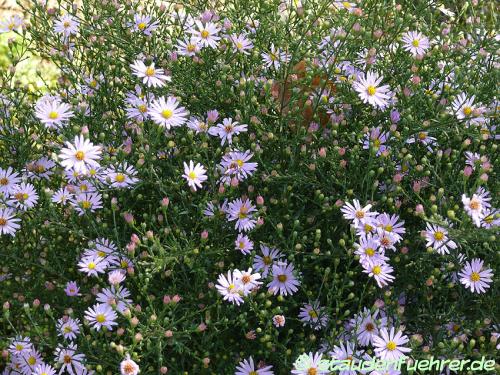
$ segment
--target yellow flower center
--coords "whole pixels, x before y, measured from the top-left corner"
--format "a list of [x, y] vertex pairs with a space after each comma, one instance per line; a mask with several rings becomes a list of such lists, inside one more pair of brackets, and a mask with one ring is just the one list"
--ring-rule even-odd
[[192, 172], [189, 172], [188, 176], [191, 180], [195, 180], [196, 178], [197, 177], [195, 172], [194, 171], [190, 171]]
[[97, 314], [96, 317], [96, 321], [102, 324], [103, 323], [106, 321], [106, 318], [104, 314]]
[[145, 75], [149, 77], [154, 76], [155, 72], [155, 69], [151, 66], [147, 67], [147, 68], [145, 72]]
[[392, 232], [393, 229], [392, 225], [387, 225], [384, 227], [385, 231], [390, 232]]
[[480, 281], [480, 277], [479, 273], [475, 272], [472, 272], [471, 277], [470, 275], [470, 279], [472, 282], [476, 282]]
[[230, 291], [232, 291], [235, 287], [235, 285], [233, 284], [229, 284], [228, 288], [226, 288]]
[[143, 104], [141, 105], [139, 105], [138, 108], [139, 112], [144, 113], [148, 112], [147, 111], [147, 106]]
[[351, 4], [348, 2], [342, 2], [342, 5], [346, 8], [348, 9], [351, 8]]
[[125, 175], [120, 173], [118, 173], [115, 178], [115, 181], [121, 183], [125, 181]]
[[161, 112], [162, 117], [166, 119], [170, 119], [172, 117], [173, 113], [173, 111], [169, 109], [166, 109]]
[[471, 115], [473, 110], [472, 109], [471, 107], [467, 106], [463, 108], [463, 111], [464, 115], [469, 116]]
[[420, 132], [418, 135], [418, 138], [421, 140], [425, 140], [427, 137], [425, 133], [424, 132]]
[[412, 41], [412, 45], [415, 47], [419, 47], [420, 43], [421, 42], [417, 39], [415, 39]]
[[312, 310], [311, 309], [308, 313], [309, 316], [314, 319], [318, 318], [318, 313], [317, 315], [316, 311]]
[[48, 115], [49, 119], [54, 120], [58, 118], [59, 116], [57, 112], [53, 111], [51, 111]]
[[94, 262], [90, 262], [87, 267], [87, 268], [91, 270], [95, 269], [96, 264]]
[[15, 24], [14, 23], [10, 23], [8, 26], [8, 29], [11, 31], [15, 28]]
[[237, 49], [241, 50], [243, 48], [243, 44], [241, 42], [237, 42], [236, 45]]
[[64, 328], [64, 332], [67, 333], [68, 333], [72, 332], [72, 328], [69, 326], [65, 326]]
[[373, 267], [372, 272], [375, 275], [379, 275], [382, 271], [381, 267], [378, 265], [377, 265]]
[[236, 160], [236, 162], [240, 168], [244, 165], [244, 163], [241, 159], [237, 159], [239, 160]]
[[270, 265], [272, 262], [272, 260], [270, 256], [264, 256], [263, 259], [264, 264], [266, 265]]
[[196, 45], [189, 43], [186, 47], [188, 52], [194, 52], [196, 49]]
[[204, 39], [208, 38], [209, 34], [210, 33], [206, 30], [202, 30], [204, 31], [201, 31], [201, 37]]
[[372, 96], [375, 95], [376, 91], [376, 89], [373, 85], [370, 85], [367, 87], [367, 91], [368, 95]]
[[378, 139], [376, 139], [375, 138], [374, 143], [375, 148], [379, 148], [381, 144], [381, 141]]
[[24, 348], [25, 347], [21, 344], [17, 344], [16, 346], [16, 350], [18, 351], [22, 351]]
[[279, 282], [283, 283], [287, 281], [287, 276], [283, 274], [282, 275], [278, 275], [277, 279], [278, 279]]
[[277, 59], [277, 55], [274, 53], [270, 53], [270, 55], [269, 55], [271, 60], [274, 61], [278, 60]]
[[316, 368], [312, 368], [312, 367], [308, 369], [307, 375], [317, 375], [317, 370]]
[[444, 237], [444, 233], [441, 231], [436, 231], [433, 236], [434, 236], [434, 239], [438, 241], [442, 241]]
[[364, 231], [367, 233], [372, 231], [373, 229], [373, 227], [371, 225], [367, 224], [365, 224], [364, 227]]
[[75, 157], [78, 161], [82, 161], [85, 157], [85, 153], [82, 151], [77, 151], [75, 155]]
[[393, 351], [395, 350], [397, 346], [395, 342], [393, 341], [389, 341], [386, 346], [386, 347], [389, 351]]
[[137, 25], [137, 26], [141, 31], [145, 29], [147, 25], [145, 24], [147, 23], [142, 22]]
[[28, 359], [28, 364], [32, 366], [36, 364], [36, 358], [32, 356], [31, 355]]
[[21, 193], [16, 193], [15, 196], [16, 200], [19, 200], [17, 201], [22, 202], [29, 198], [28, 194], [24, 193], [19, 192]]
[[368, 248], [365, 250], [365, 254], [371, 257], [374, 256], [375, 252], [376, 251], [372, 248]]
[[69, 21], [65, 21], [63, 24], [64, 28], [69, 28], [71, 24]]

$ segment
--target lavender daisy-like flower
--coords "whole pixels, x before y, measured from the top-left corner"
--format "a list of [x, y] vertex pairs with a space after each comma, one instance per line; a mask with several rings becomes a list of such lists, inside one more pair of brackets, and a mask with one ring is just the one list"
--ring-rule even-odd
[[462, 284], [469, 289], [474, 293], [485, 293], [490, 286], [492, 279], [493, 273], [491, 269], [483, 269], [483, 260], [476, 258], [471, 261], [472, 262], [467, 262], [462, 270], [458, 275]]
[[256, 224], [256, 220], [254, 219], [253, 212], [257, 212], [256, 207], [252, 205], [251, 201], [246, 198], [242, 199], [239, 198], [234, 201], [229, 203], [227, 217], [228, 221], [236, 221], [235, 228], [236, 230], [247, 232], [254, 228]]
[[269, 291], [275, 295], [278, 293], [285, 296], [288, 295], [293, 295], [297, 291], [300, 284], [293, 273], [294, 267], [292, 263], [279, 262], [272, 266], [272, 273], [273, 279], [268, 285]]

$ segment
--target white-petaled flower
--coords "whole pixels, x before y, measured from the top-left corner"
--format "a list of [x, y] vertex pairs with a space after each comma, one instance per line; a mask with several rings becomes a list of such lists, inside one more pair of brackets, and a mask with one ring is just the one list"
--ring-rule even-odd
[[121, 375], [137, 375], [140, 371], [140, 369], [136, 362], [133, 361], [128, 354], [127, 354], [126, 358], [120, 363], [120, 369]]
[[[375, 222], [375, 217], [379, 214], [376, 212], [371, 212], [370, 210], [372, 206], [371, 204], [366, 205], [365, 207], [361, 207], [360, 200], [354, 199], [352, 204], [350, 203], [345, 203], [341, 210], [344, 218], [353, 222], [354, 226], [367, 223], [367, 224], [371, 224]], [[375, 224], [372, 225], [375, 226]]]
[[156, 30], [157, 29], [159, 25], [159, 21], [152, 21], [151, 17], [147, 16], [148, 15], [135, 14], [134, 17], [134, 22], [128, 25], [131, 26], [134, 31], [142, 33], [145, 35], [150, 36], [152, 32]]
[[7, 17], [0, 21], [0, 33], [6, 33], [14, 31], [18, 29], [22, 26], [24, 22], [22, 18], [18, 15], [10, 15], [12, 16], [7, 16]]
[[95, 146], [87, 139], [86, 139], [82, 135], [74, 137], [74, 145], [66, 141], [66, 147], [62, 149], [59, 155], [61, 165], [67, 170], [73, 169], [76, 172], [85, 174], [89, 172], [90, 168], [99, 168], [99, 164], [98, 161], [102, 152], [100, 146]]
[[404, 36], [402, 38], [403, 44], [403, 48], [408, 51], [414, 56], [419, 55], [423, 55], [430, 47], [429, 39], [421, 33], [416, 31], [410, 31], [402, 35]]
[[200, 21], [196, 20], [194, 25], [188, 32], [192, 34], [194, 38], [198, 41], [201, 46], [204, 47], [217, 48], [220, 38], [218, 34], [220, 30], [214, 23], [208, 21], [205, 25]]
[[448, 236], [448, 231], [444, 228], [433, 224], [427, 223], [426, 227], [425, 236], [427, 241], [426, 246], [429, 247], [433, 247], [440, 255], [449, 254], [449, 249], [456, 249], [457, 245], [454, 241], [450, 240]]
[[274, 375], [274, 372], [271, 370], [272, 366], [264, 366], [257, 369], [255, 365], [252, 357], [247, 358], [240, 362], [236, 368], [235, 375]]
[[234, 281], [239, 284], [239, 288], [243, 293], [244, 296], [246, 296], [253, 290], [258, 288], [263, 282], [258, 281], [262, 276], [258, 273], [252, 273], [252, 268], [250, 268], [246, 271], [241, 271], [237, 269], [233, 271]]
[[235, 242], [235, 249], [240, 251], [242, 254], [246, 255], [250, 254], [250, 253], [253, 248], [253, 243], [248, 236], [241, 233], [239, 233], [237, 238]]
[[139, 182], [139, 179], [135, 177], [137, 174], [137, 170], [126, 162], [124, 162], [119, 165], [115, 167], [111, 167], [105, 170], [104, 175], [107, 177], [105, 181], [112, 187], [117, 188], [130, 188]]
[[270, 51], [266, 53], [265, 52], [261, 53], [261, 57], [266, 68], [274, 67], [274, 69], [279, 69], [282, 64], [287, 64], [290, 60], [290, 56], [286, 53], [282, 51], [278, 48], [277, 50], [274, 45], [275, 44], [271, 44]]
[[330, 373], [329, 369], [330, 365], [328, 360], [322, 360], [323, 353], [319, 352], [315, 353], [314, 354], [310, 352], [309, 354], [303, 354], [296, 360], [294, 364], [294, 368], [291, 372], [291, 374], [296, 375], [312, 375], [310, 374], [319, 375], [326, 375]]
[[284, 316], [282, 315], [274, 315], [272, 319], [273, 323], [275, 326], [276, 327], [283, 327], [285, 324], [286, 320]]
[[191, 159], [188, 166], [184, 161], [184, 173], [181, 177], [185, 178], [189, 186], [195, 191], [202, 187], [202, 183], [207, 180], [206, 169], [198, 162], [195, 166], [193, 161]]
[[229, 39], [232, 43], [234, 52], [239, 52], [248, 55], [250, 54], [249, 50], [250, 50], [254, 47], [252, 41], [248, 39], [246, 35], [244, 34], [234, 34], [230, 36], [229, 35]]
[[11, 167], [7, 167], [7, 169], [0, 168], [0, 193], [6, 196], [11, 194], [14, 187], [21, 182], [21, 178], [19, 174], [12, 169]]
[[109, 330], [113, 330], [113, 326], [119, 324], [116, 322], [117, 316], [116, 312], [108, 305], [106, 304], [95, 304], [92, 308], [88, 308], [85, 313], [85, 319], [98, 331], [104, 327]]
[[279, 294], [283, 296], [292, 295], [297, 292], [300, 282], [296, 278], [294, 274], [294, 267], [292, 263], [279, 262], [272, 266], [272, 273], [273, 279], [268, 285], [269, 291], [275, 295], [279, 293]]
[[411, 349], [404, 346], [409, 340], [407, 336], [400, 331], [395, 332], [394, 328], [393, 326], [389, 332], [386, 328], [382, 328], [379, 335], [373, 339], [374, 350], [377, 357], [381, 358], [383, 360], [397, 360], [403, 356], [407, 356], [403, 353], [411, 352]]
[[224, 118], [222, 123], [220, 123], [213, 127], [209, 128], [208, 133], [213, 136], [217, 136], [221, 138], [221, 145], [224, 145], [226, 141], [230, 144], [232, 144], [232, 139], [233, 135], [237, 135], [242, 132], [247, 132], [247, 124], [240, 124], [235, 121], [233, 122], [232, 118]]
[[484, 198], [477, 194], [473, 194], [471, 199], [464, 194], [462, 196], [462, 202], [464, 206], [465, 211], [471, 218], [476, 226], [479, 227], [481, 226], [481, 220], [484, 215], [484, 210], [490, 207], [490, 205]]
[[86, 256], [78, 263], [79, 271], [83, 272], [87, 274], [87, 276], [92, 276], [97, 277], [99, 273], [104, 273], [108, 266], [109, 266], [109, 262], [103, 258], [96, 256]]
[[65, 125], [74, 115], [74, 113], [71, 109], [70, 105], [61, 101], [60, 98], [54, 97], [42, 97], [37, 103], [35, 107], [35, 116], [44, 124], [46, 128], [53, 129], [58, 128]]
[[79, 26], [79, 21], [69, 14], [67, 14], [54, 22], [54, 31], [57, 33], [63, 34], [65, 38], [68, 37], [73, 34], [77, 34]]
[[390, 86], [386, 85], [379, 86], [383, 79], [383, 77], [378, 75], [378, 73], [369, 71], [365, 74], [360, 75], [357, 80], [353, 83], [353, 87], [355, 91], [357, 91], [360, 98], [364, 103], [367, 103], [375, 107], [383, 108], [387, 105], [388, 101], [391, 97], [388, 93], [390, 92]]
[[55, 351], [55, 356], [56, 360], [61, 366], [59, 372], [60, 375], [66, 371], [70, 374], [78, 375], [83, 374], [86, 370], [84, 364], [85, 359], [85, 355], [80, 353], [76, 353], [77, 345], [72, 343], [66, 347], [58, 346]]
[[78, 194], [77, 196], [73, 196], [70, 200], [70, 202], [77, 212], [82, 216], [86, 213], [91, 213], [98, 209], [103, 208], [101, 194], [96, 192], [91, 193], [86, 193]]
[[315, 330], [319, 330], [327, 326], [328, 320], [328, 316], [324, 310], [320, 305], [318, 301], [314, 301], [313, 303], [304, 303], [299, 312], [299, 318], [303, 323], [304, 325], [308, 325]]
[[242, 200], [239, 198], [229, 203], [227, 213], [227, 221], [236, 221], [235, 227], [238, 231], [242, 231], [247, 232], [254, 228], [256, 224], [256, 221], [253, 213], [257, 211], [255, 207], [252, 204], [250, 200], [246, 198]]
[[56, 370], [51, 366], [47, 364], [41, 363], [43, 364], [39, 364], [35, 369], [32, 375], [54, 375], [56, 374]]
[[15, 233], [20, 227], [19, 223], [20, 219], [15, 217], [15, 211], [11, 208], [0, 208], [0, 235], [7, 234], [13, 236], [15, 235]]
[[23, 183], [16, 185], [12, 188], [10, 198], [7, 203], [10, 205], [15, 207], [20, 210], [25, 211], [35, 206], [37, 202], [39, 197], [33, 185], [28, 183]]
[[393, 268], [388, 264], [384, 262], [378, 261], [379, 262], [367, 263], [362, 263], [363, 268], [363, 272], [367, 273], [371, 277], [375, 278], [377, 285], [381, 288], [387, 285], [392, 282], [395, 278], [390, 274], [393, 272]]
[[52, 196], [51, 201], [55, 203], [65, 205], [72, 197], [73, 199], [73, 193], [72, 193], [65, 187], [61, 188], [55, 192]]
[[475, 104], [475, 94], [469, 97], [464, 93], [460, 93], [451, 104], [453, 113], [454, 113], [458, 120], [464, 121], [466, 124], [479, 125], [485, 123], [486, 120], [483, 114], [485, 112], [485, 108], [481, 106]]
[[80, 323], [79, 319], [74, 319], [70, 317], [60, 318], [57, 323], [58, 336], [62, 336], [68, 340], [74, 340], [80, 332]]
[[165, 74], [163, 69], [155, 68], [154, 62], [147, 66], [145, 64], [142, 60], [136, 60], [131, 66], [134, 75], [135, 75], [143, 80], [141, 81], [149, 87], [161, 87], [165, 86], [165, 83], [171, 81], [171, 77]]
[[185, 108], [179, 105], [179, 103], [175, 97], [169, 96], [168, 98], [162, 97], [152, 101], [150, 111], [149, 109], [149, 114], [154, 122], [159, 125], [169, 130], [172, 127], [177, 127], [183, 125], [187, 120], [188, 113]]
[[240, 285], [235, 279], [231, 271], [228, 271], [227, 276], [220, 274], [218, 278], [216, 288], [223, 297], [223, 299], [239, 306], [242, 302], [243, 304], [242, 292], [239, 286]]
[[201, 47], [200, 43], [198, 39], [192, 36], [192, 37], [188, 38], [184, 40], [178, 40], [178, 43], [176, 47], [179, 54], [183, 56], [187, 56], [192, 57], [198, 54], [201, 48]]
[[460, 281], [465, 287], [470, 289], [474, 293], [485, 293], [490, 286], [489, 284], [492, 282], [492, 278], [493, 274], [491, 269], [483, 269], [484, 262], [480, 259], [476, 258], [470, 262], [466, 262], [465, 266], [458, 275], [460, 279]]

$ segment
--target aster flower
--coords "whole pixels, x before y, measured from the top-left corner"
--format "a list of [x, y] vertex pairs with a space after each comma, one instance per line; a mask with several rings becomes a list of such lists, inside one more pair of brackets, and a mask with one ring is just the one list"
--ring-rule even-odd
[[257, 211], [254, 205], [252, 205], [251, 201], [246, 198], [242, 199], [239, 198], [234, 201], [229, 203], [228, 207], [227, 220], [230, 221], [236, 221], [235, 230], [247, 232], [254, 228], [256, 224], [256, 220], [254, 218], [253, 213]]
[[63, 187], [65, 188], [61, 188], [55, 192], [52, 196], [51, 201], [55, 203], [62, 204], [66, 204], [72, 197], [73, 199], [73, 193], [70, 192], [67, 187]]
[[462, 284], [469, 289], [474, 293], [485, 293], [490, 286], [489, 284], [492, 283], [492, 278], [493, 274], [491, 269], [484, 269], [483, 267], [484, 261], [480, 259], [476, 258], [470, 262], [466, 262], [465, 266], [458, 275]]
[[109, 330], [113, 330], [113, 326], [119, 324], [116, 322], [117, 316], [116, 312], [107, 304], [96, 304], [92, 308], [88, 308], [85, 313], [85, 319], [98, 331], [104, 327]]
[[155, 68], [154, 62], [147, 66], [145, 64], [142, 60], [137, 60], [131, 65], [132, 73], [136, 76], [143, 80], [141, 81], [149, 87], [161, 87], [165, 86], [165, 83], [171, 81], [171, 77], [164, 74], [164, 70], [159, 68]]
[[21, 182], [21, 178], [18, 173], [14, 171], [11, 167], [7, 167], [7, 169], [0, 168], [0, 193], [6, 196], [10, 195], [12, 193], [12, 189]]
[[240, 362], [236, 368], [235, 375], [274, 375], [274, 372], [271, 370], [273, 366], [264, 366], [260, 368], [256, 368], [252, 357], [247, 358]]
[[20, 210], [25, 211], [35, 206], [37, 202], [39, 197], [33, 185], [28, 183], [23, 183], [13, 186], [10, 197], [8, 204], [15, 207]]
[[355, 254], [360, 257], [360, 263], [365, 263], [374, 264], [380, 262], [384, 262], [388, 260], [379, 249], [380, 243], [376, 236], [367, 235], [359, 238], [359, 243], [355, 243], [354, 246], [356, 249]]
[[218, 34], [220, 30], [214, 23], [208, 22], [204, 24], [200, 21], [195, 21], [195, 24], [188, 32], [192, 34], [193, 36], [200, 44], [203, 47], [217, 48], [220, 38]]
[[6, 33], [14, 31], [18, 29], [22, 26], [24, 22], [22, 18], [18, 15], [10, 15], [0, 21], [0, 33]]
[[403, 346], [409, 342], [409, 338], [400, 331], [395, 332], [394, 327], [392, 327], [389, 332], [385, 327], [380, 330], [380, 335], [374, 338], [373, 341], [374, 349], [376, 356], [384, 360], [398, 360], [401, 356], [406, 356], [405, 353], [411, 352], [411, 349]]
[[53, 173], [52, 169], [55, 167], [56, 163], [52, 160], [51, 160], [46, 157], [43, 157], [35, 161], [27, 163], [26, 168], [28, 178], [35, 179], [33, 180], [45, 179], [49, 180]]
[[385, 145], [389, 138], [389, 132], [383, 132], [380, 127], [376, 127], [371, 129], [369, 134], [366, 134], [363, 140], [363, 149], [370, 149], [372, 146], [376, 151], [376, 155], [378, 156], [390, 148]]
[[485, 208], [483, 212], [483, 216], [481, 219], [481, 227], [486, 228], [490, 228], [500, 226], [500, 210], [495, 208]]
[[221, 273], [218, 278], [216, 288], [221, 295], [223, 296], [223, 300], [230, 302], [239, 306], [242, 302], [243, 304], [242, 292], [240, 288], [231, 271], [228, 270], [227, 277]]
[[396, 242], [400, 242], [403, 238], [402, 236], [406, 231], [404, 227], [404, 221], [399, 221], [399, 216], [395, 214], [391, 215], [385, 213], [381, 213], [383, 214], [378, 215], [376, 219], [377, 224], [376, 225], [384, 231], [390, 233]]
[[[354, 345], [347, 341], [345, 342], [341, 341], [338, 346], [334, 346], [333, 351], [329, 353], [333, 359], [340, 361], [347, 361], [351, 365], [353, 365], [355, 360], [356, 362], [361, 353], [355, 349]], [[351, 370], [341, 370], [338, 375], [357, 375], [357, 371]]]
[[12, 339], [8, 349], [9, 353], [14, 356], [18, 356], [31, 351], [33, 347], [31, 340], [29, 337], [16, 336], [14, 339]]
[[79, 214], [81, 216], [88, 212], [91, 213], [98, 209], [102, 208], [102, 201], [100, 193], [84, 193], [76, 196], [70, 199], [70, 202], [74, 208]]
[[248, 55], [251, 53], [247, 52], [252, 49], [254, 47], [252, 41], [248, 39], [248, 37], [244, 34], [234, 34], [230, 36], [229, 37], [229, 41], [230, 40], [233, 46], [233, 51], [243, 53], [244, 55]]
[[196, 134], [207, 133], [209, 128], [209, 124], [205, 121], [197, 117], [192, 116], [189, 120], [187, 124], [188, 127], [196, 132]]
[[35, 116], [44, 124], [46, 128], [50, 129], [54, 129], [66, 125], [69, 120], [74, 116], [74, 112], [71, 109], [70, 105], [62, 102], [60, 98], [56, 97], [42, 97], [37, 103], [35, 107]]
[[402, 35], [404, 36], [402, 38], [403, 45], [403, 49], [409, 52], [414, 56], [419, 55], [423, 55], [430, 47], [429, 39], [419, 32], [415, 31], [410, 31]]
[[263, 60], [264, 66], [268, 68], [274, 67], [275, 70], [280, 68], [281, 64], [287, 64], [290, 60], [290, 56], [286, 53], [282, 51], [278, 48], [277, 50], [274, 45], [275, 44], [271, 44], [270, 51], [265, 53], [260, 53]]
[[433, 247], [440, 255], [449, 254], [449, 249], [457, 249], [457, 244], [453, 241], [448, 238], [448, 231], [444, 228], [433, 224], [427, 223], [426, 227], [425, 236], [427, 241], [426, 246], [429, 247]]
[[79, 319], [74, 319], [70, 317], [65, 318], [60, 318], [57, 323], [58, 336], [63, 336], [64, 339], [70, 340], [74, 340], [80, 332], [80, 323]]
[[371, 277], [375, 278], [377, 285], [381, 288], [389, 284], [394, 280], [394, 276], [391, 275], [394, 270], [390, 265], [384, 262], [365, 263], [362, 264], [363, 268], [363, 272], [367, 273]]
[[253, 248], [253, 243], [249, 238], [248, 236], [241, 233], [240, 234], [239, 233], [235, 242], [235, 249], [241, 251], [242, 254], [246, 255], [250, 254], [250, 253]]
[[223, 156], [219, 169], [223, 175], [220, 180], [221, 182], [226, 183], [230, 183], [232, 177], [238, 178], [238, 181], [243, 181], [254, 173], [257, 168], [257, 163], [248, 161], [253, 157], [253, 153], [248, 150], [244, 152], [236, 151], [232, 151], [227, 154]]
[[296, 375], [309, 375], [313, 374], [320, 375], [325, 375], [330, 374], [329, 368], [330, 368], [329, 360], [322, 360], [323, 353], [319, 352], [313, 354], [311, 353], [301, 355], [294, 364], [294, 368], [291, 372], [291, 374]]
[[269, 292], [271, 292], [275, 295], [279, 292], [280, 295], [284, 296], [289, 295], [293, 295], [298, 289], [300, 283], [296, 278], [293, 273], [294, 267], [292, 263], [288, 264], [285, 262], [279, 262], [272, 265], [272, 272], [273, 280], [268, 284]]
[[41, 363], [43, 364], [39, 364], [35, 369], [32, 375], [54, 375], [56, 374], [56, 370], [51, 366], [47, 364]]
[[380, 249], [384, 251], [385, 253], [385, 250], [391, 250], [396, 251], [396, 249], [395, 245], [397, 242], [395, 234], [390, 232], [385, 231], [383, 228], [377, 227], [376, 229], [376, 233], [375, 237], [376, 237], [378, 242], [379, 242]]
[[378, 73], [374, 72], [367, 72], [365, 76], [365, 74], [360, 75], [357, 80], [353, 83], [353, 87], [355, 91], [357, 91], [360, 98], [364, 103], [368, 103], [374, 107], [382, 107], [386, 106], [388, 101], [391, 97], [387, 94], [390, 90], [390, 86], [386, 85], [379, 86], [383, 79], [383, 77], [378, 75]]
[[55, 351], [55, 360], [61, 365], [59, 375], [66, 371], [72, 374], [81, 374], [85, 369], [84, 365], [85, 355], [77, 352], [77, 344], [71, 343], [66, 347], [62, 346], [58, 346]]
[[232, 139], [233, 135], [237, 135], [241, 133], [247, 131], [247, 124], [240, 124], [235, 121], [233, 122], [232, 118], [225, 118], [222, 123], [217, 124], [215, 127], [211, 127], [208, 131], [209, 134], [213, 136], [218, 136], [221, 140], [221, 145], [224, 145], [226, 142], [231, 145], [232, 143]]
[[111, 187], [118, 188], [130, 188], [139, 182], [139, 179], [135, 177], [137, 174], [137, 170], [133, 166], [129, 166], [127, 162], [123, 162], [116, 167], [111, 167], [105, 170], [104, 174], [109, 178], [109, 183]]
[[202, 183], [207, 180], [206, 169], [198, 162], [195, 166], [193, 161], [191, 159], [188, 166], [184, 161], [184, 174], [181, 176], [187, 181], [188, 185], [195, 191], [202, 187]]
[[102, 152], [100, 147], [95, 145], [81, 135], [79, 136], [75, 136], [74, 145], [66, 141], [66, 147], [62, 149], [59, 155], [61, 165], [67, 170], [72, 169], [79, 173], [88, 173], [90, 168], [99, 168], [99, 164], [98, 161]]
[[485, 108], [479, 105], [475, 105], [475, 96], [468, 97], [465, 93], [460, 93], [451, 104], [453, 113], [454, 113], [458, 120], [464, 121], [468, 125], [476, 125], [483, 124], [486, 120], [482, 114], [485, 112]]
[[130, 24], [129, 24], [135, 32], [143, 33], [144, 35], [149, 36], [157, 29], [159, 25], [159, 21], [153, 21], [152, 23], [152, 18], [146, 15], [136, 14], [134, 16], [134, 22]]
[[233, 271], [233, 276], [235, 283], [239, 284], [239, 288], [242, 292], [244, 296], [246, 296], [255, 289], [259, 288], [262, 282], [258, 281], [262, 276], [258, 273], [252, 273], [252, 268], [250, 268], [246, 271], [241, 271], [237, 269]]
[[72, 35], [76, 35], [78, 31], [79, 25], [79, 21], [69, 14], [67, 14], [62, 17], [54, 22], [54, 32], [62, 34], [66, 38]]
[[154, 122], [168, 130], [172, 127], [177, 127], [183, 125], [186, 121], [188, 114], [185, 108], [179, 105], [179, 103], [175, 97], [169, 96], [166, 100], [165, 97], [161, 97], [152, 101], [150, 111], [149, 109], [149, 114]]
[[379, 214], [376, 212], [371, 212], [370, 210], [372, 206], [371, 204], [366, 205], [365, 207], [361, 207], [360, 200], [354, 199], [352, 204], [350, 203], [345, 203], [341, 210], [345, 219], [353, 221], [354, 225], [356, 226], [361, 223], [371, 222]]
[[471, 218], [476, 226], [479, 227], [481, 226], [481, 219], [483, 218], [485, 209], [490, 207], [489, 203], [484, 198], [477, 194], [473, 194], [471, 199], [464, 194], [462, 196], [462, 202], [464, 206], [465, 211]]
[[7, 234], [13, 236], [15, 235], [15, 233], [20, 227], [19, 223], [20, 219], [15, 217], [15, 211], [11, 208], [0, 208], [0, 235]]
[[35, 368], [42, 364], [43, 364], [41, 355], [36, 349], [32, 348], [32, 349], [21, 354], [21, 357], [19, 362], [21, 371], [24, 374], [31, 374], [34, 372]]
[[318, 301], [311, 303], [304, 303], [299, 312], [299, 318], [303, 323], [304, 325], [308, 325], [315, 330], [319, 330], [326, 327], [328, 320], [328, 316], [324, 310], [320, 305]]
[[83, 272], [87, 274], [87, 276], [92, 276], [97, 277], [99, 273], [104, 273], [109, 264], [105, 259], [100, 257], [94, 256], [89, 256], [81, 259], [82, 260], [78, 263], [79, 271]]
[[429, 152], [433, 152], [433, 146], [437, 146], [438, 145], [437, 140], [436, 138], [428, 135], [428, 132], [424, 131], [420, 131], [420, 132], [411, 137], [407, 139], [406, 143], [409, 144], [420, 143], [424, 145], [427, 149]]
[[74, 296], [81, 296], [81, 294], [79, 292], [79, 288], [76, 282], [74, 281], [68, 281], [64, 290], [67, 296], [73, 297]]
[[265, 246], [264, 244], [260, 244], [260, 248], [263, 256], [257, 255], [255, 256], [253, 264], [253, 268], [261, 272], [263, 278], [267, 277], [271, 266], [273, 265], [274, 261], [281, 261], [282, 255], [279, 250]]
[[128, 307], [132, 304], [132, 300], [128, 298], [130, 296], [130, 292], [127, 288], [120, 286], [115, 286], [113, 285], [109, 288], [104, 288], [101, 292], [97, 294], [96, 299], [100, 303], [108, 305], [115, 310], [123, 314]]
[[176, 48], [177, 48], [177, 51], [180, 55], [185, 56], [192, 57], [198, 54], [201, 48], [200, 40], [196, 38], [192, 36], [192, 37], [189, 38], [184, 40], [178, 40]]
[[350, 322], [355, 327], [356, 331], [357, 342], [362, 346], [367, 346], [373, 344], [374, 337], [378, 336], [379, 332], [379, 328], [386, 326], [387, 322], [387, 317], [381, 317], [379, 322], [377, 322], [379, 311], [380, 310], [376, 310], [373, 314], [366, 308], [363, 313], [359, 314], [355, 319]]
[[126, 358], [120, 363], [120, 369], [121, 375], [137, 375], [140, 371], [140, 369], [136, 362], [133, 361], [128, 354], [127, 354]]

